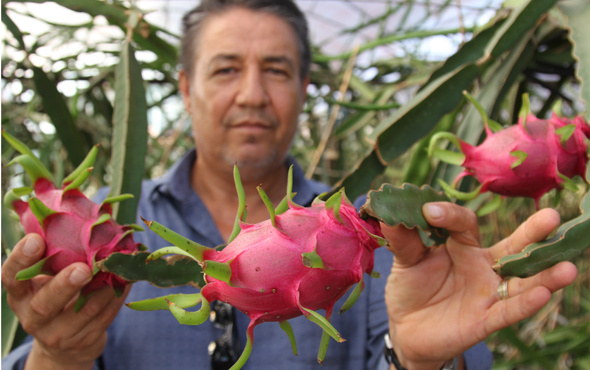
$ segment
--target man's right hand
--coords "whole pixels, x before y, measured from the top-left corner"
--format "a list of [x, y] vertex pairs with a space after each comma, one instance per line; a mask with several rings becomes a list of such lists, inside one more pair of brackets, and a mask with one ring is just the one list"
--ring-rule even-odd
[[8, 303], [19, 319], [23, 329], [34, 337], [33, 347], [26, 363], [26, 369], [91, 369], [96, 358], [100, 356], [105, 346], [107, 337], [106, 329], [115, 318], [128, 293], [130, 285], [121, 297], [116, 297], [112, 288], [106, 287], [93, 293], [90, 298], [79, 312], [74, 312], [74, 306], [80, 291], [92, 278], [91, 268], [83, 263], [73, 263], [54, 276], [41, 275], [27, 281], [18, 281], [14, 278], [18, 272], [38, 262], [44, 254], [46, 244], [38, 234], [29, 234], [19, 241], [10, 254], [2, 268], [2, 283], [6, 290]]

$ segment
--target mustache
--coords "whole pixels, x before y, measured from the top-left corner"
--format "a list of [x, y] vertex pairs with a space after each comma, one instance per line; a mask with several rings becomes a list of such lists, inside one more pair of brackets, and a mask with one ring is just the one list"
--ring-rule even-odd
[[229, 114], [223, 121], [222, 124], [225, 127], [237, 127], [243, 125], [259, 125], [263, 127], [270, 128], [274, 128], [279, 126], [279, 122], [277, 118], [266, 112], [257, 110], [255, 111], [241, 111]]

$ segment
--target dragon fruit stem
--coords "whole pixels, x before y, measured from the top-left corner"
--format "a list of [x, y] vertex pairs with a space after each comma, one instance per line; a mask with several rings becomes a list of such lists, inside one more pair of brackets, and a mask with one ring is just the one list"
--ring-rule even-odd
[[461, 143], [457, 136], [449, 132], [439, 132], [433, 135], [429, 143], [428, 152], [429, 158], [434, 156], [442, 160], [447, 163], [456, 165], [460, 165], [464, 162], [465, 158], [465, 154], [438, 148], [437, 149], [436, 145], [439, 140], [444, 139], [448, 140], [454, 144], [461, 151]]
[[279, 324], [281, 328], [287, 335], [290, 341], [292, 348], [293, 354], [296, 355], [298, 354], [296, 342], [293, 330], [291, 324], [286, 320], [284, 321], [279, 322]]
[[479, 185], [474, 191], [468, 193], [457, 190], [452, 187], [444, 181], [442, 179], [438, 179], [438, 183], [440, 184], [444, 191], [448, 196], [455, 197], [456, 199], [466, 201], [471, 200], [478, 196], [483, 185]]

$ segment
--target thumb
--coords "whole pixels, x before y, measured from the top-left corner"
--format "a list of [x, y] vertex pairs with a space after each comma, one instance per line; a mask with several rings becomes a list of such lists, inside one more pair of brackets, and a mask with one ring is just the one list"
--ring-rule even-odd
[[409, 267], [414, 265], [422, 259], [427, 250], [422, 242], [418, 233], [415, 229], [410, 229], [402, 225], [394, 226], [388, 226], [381, 222], [381, 229], [384, 236], [389, 242], [388, 248], [394, 255], [394, 264], [400, 267]]

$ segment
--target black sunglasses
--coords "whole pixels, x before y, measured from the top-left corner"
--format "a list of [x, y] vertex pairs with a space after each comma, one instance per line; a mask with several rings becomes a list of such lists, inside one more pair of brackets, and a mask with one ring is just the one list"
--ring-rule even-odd
[[218, 301], [213, 301], [210, 320], [216, 327], [225, 330], [224, 334], [216, 340], [209, 344], [208, 349], [211, 361], [211, 370], [229, 370], [236, 360], [233, 347], [232, 332], [233, 334], [234, 316], [232, 306], [226, 303]]

